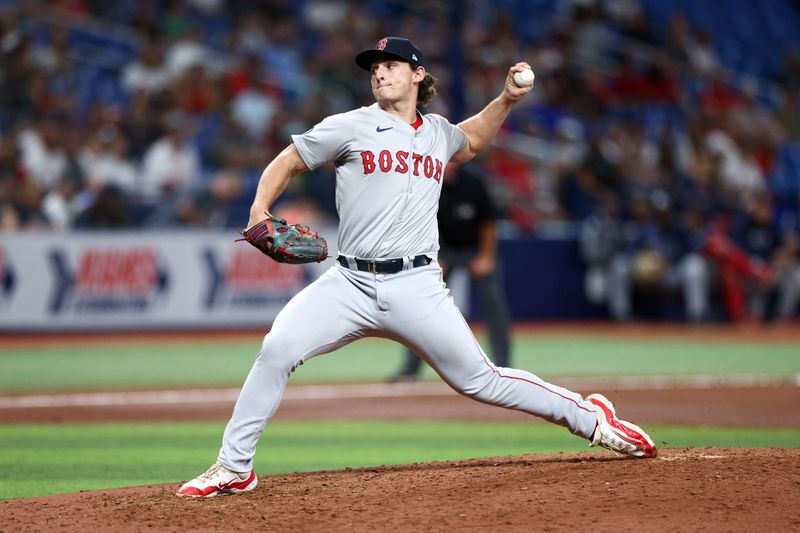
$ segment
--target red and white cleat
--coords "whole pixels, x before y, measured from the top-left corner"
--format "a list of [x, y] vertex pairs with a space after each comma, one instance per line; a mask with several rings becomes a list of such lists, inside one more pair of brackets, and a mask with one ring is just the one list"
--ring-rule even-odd
[[641, 428], [634, 424], [617, 418], [613, 404], [601, 394], [591, 394], [585, 399], [595, 405], [598, 423], [590, 446], [601, 446], [614, 452], [625, 455], [643, 458], [657, 457], [657, 450], [653, 441]]
[[204, 473], [183, 485], [176, 494], [180, 496], [199, 497], [211, 497], [221, 495], [234, 494], [249, 491], [255, 488], [257, 484], [257, 478], [254, 470], [247, 473], [238, 473], [231, 471], [219, 464], [215, 464]]

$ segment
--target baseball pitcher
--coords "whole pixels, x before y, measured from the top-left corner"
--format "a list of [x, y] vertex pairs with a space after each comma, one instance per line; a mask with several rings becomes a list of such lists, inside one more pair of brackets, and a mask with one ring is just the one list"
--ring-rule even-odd
[[[323, 239], [303, 226], [288, 226], [270, 215], [269, 209], [293, 176], [331, 161], [336, 165], [336, 204], [340, 220], [336, 264], [292, 299], [277, 316], [242, 389], [224, 434], [217, 461], [209, 470], [180, 487], [178, 495], [204, 497], [248, 491], [256, 487], [253, 459], [260, 435], [278, 407], [291, 372], [306, 361], [364, 337], [377, 336], [394, 339], [420, 355], [453, 389], [478, 401], [526, 412], [566, 427], [572, 433], [618, 453], [639, 457], [654, 457], [657, 449], [649, 436], [636, 425], [617, 419], [612, 403], [598, 393], [587, 398], [547, 382], [524, 370], [496, 367], [485, 355], [449, 294], [437, 262], [438, 234], [436, 214], [444, 169], [449, 161], [463, 162], [471, 159], [491, 141], [514, 105], [533, 88], [533, 73], [524, 61], [509, 68], [502, 93], [477, 114], [455, 126], [442, 116], [417, 111], [436, 95], [435, 78], [426, 71], [423, 52], [407, 39], [389, 36], [356, 56], [356, 64], [369, 72], [375, 104], [326, 118], [304, 134], [292, 136], [292, 143], [265, 168], [258, 185], [244, 237], [267, 254], [280, 249], [277, 259], [292, 262], [321, 259], [328, 252]], [[301, 259], [292, 255], [290, 241], [303, 250]], [[312, 322], [314, 328], [298, 327]]]

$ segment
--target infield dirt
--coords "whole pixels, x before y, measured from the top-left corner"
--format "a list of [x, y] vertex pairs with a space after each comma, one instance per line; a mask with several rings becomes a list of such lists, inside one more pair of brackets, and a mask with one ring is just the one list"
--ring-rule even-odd
[[270, 476], [262, 478], [253, 493], [200, 500], [178, 498], [174, 494], [178, 484], [97, 491], [0, 503], [4, 531], [144, 531], [397, 531], [789, 531], [800, 530], [800, 449], [665, 449], [658, 458], [647, 460], [620, 459], [604, 453], [504, 457], [465, 461]]

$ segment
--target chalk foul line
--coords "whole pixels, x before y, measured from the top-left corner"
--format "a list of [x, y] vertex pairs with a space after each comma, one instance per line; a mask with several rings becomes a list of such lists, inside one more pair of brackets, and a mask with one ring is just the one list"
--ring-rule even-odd
[[[232, 403], [238, 398], [239, 388], [196, 389], [151, 391], [131, 391], [0, 396], [0, 409], [54, 408], [59, 407], [98, 407]], [[553, 380], [556, 384], [575, 390], [602, 390], [606, 389], [623, 390], [689, 389], [800, 386], [800, 376], [748, 375], [744, 376], [675, 376], [563, 378]], [[436, 397], [457, 394], [442, 382], [422, 382], [390, 384], [379, 383], [349, 384], [302, 385], [286, 387], [284, 401], [307, 401], [406, 397]]]

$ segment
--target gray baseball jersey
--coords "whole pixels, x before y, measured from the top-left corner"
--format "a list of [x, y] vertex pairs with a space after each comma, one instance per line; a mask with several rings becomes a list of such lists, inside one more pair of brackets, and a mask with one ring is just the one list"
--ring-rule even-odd
[[338, 241], [340, 254], [369, 259], [404, 257], [438, 251], [438, 229], [436, 217], [444, 167], [454, 153], [464, 146], [466, 139], [464, 132], [439, 115], [429, 114], [421, 117], [421, 122], [416, 128], [397, 117], [380, 109], [377, 104], [329, 117], [304, 134], [291, 137], [299, 153], [309, 169], [314, 169], [331, 160], [336, 164], [336, 205], [340, 220]]
[[[291, 372], [308, 360], [364, 337], [379, 336], [397, 340], [421, 356], [452, 388], [479, 401], [526, 412], [564, 426], [575, 434], [591, 439], [597, 423], [594, 406], [575, 393], [546, 382], [524, 370], [496, 367], [486, 356], [456, 306], [442, 278], [442, 270], [433, 258], [438, 250], [437, 210], [445, 164], [467, 142], [465, 133], [438, 115], [424, 115], [413, 126], [374, 105], [327, 118], [305, 134], [292, 137], [303, 162], [312, 169], [332, 160], [336, 166], [337, 208], [340, 216], [339, 249], [343, 259], [298, 294], [278, 314], [243, 387], [223, 437], [218, 462], [234, 472], [249, 472], [260, 434], [277, 409]], [[390, 261], [396, 268], [380, 274], [371, 260]]]

